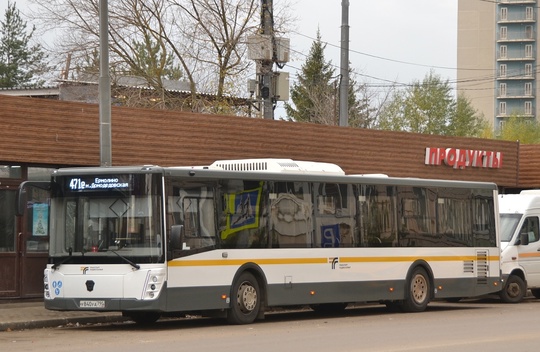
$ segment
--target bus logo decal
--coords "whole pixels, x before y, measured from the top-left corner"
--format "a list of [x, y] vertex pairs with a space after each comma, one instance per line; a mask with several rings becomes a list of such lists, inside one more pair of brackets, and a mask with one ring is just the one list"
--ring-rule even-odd
[[337, 265], [339, 262], [339, 257], [333, 257], [335, 258], [330, 258], [329, 257], [328, 262], [331, 263], [332, 270], [335, 270]]

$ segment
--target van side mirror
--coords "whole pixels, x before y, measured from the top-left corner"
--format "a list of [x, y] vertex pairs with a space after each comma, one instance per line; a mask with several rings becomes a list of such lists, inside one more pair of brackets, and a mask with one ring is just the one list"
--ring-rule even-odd
[[171, 228], [170, 239], [170, 243], [169, 241], [172, 250], [179, 250], [183, 249], [184, 227], [183, 225], [172, 225]]
[[528, 233], [520, 233], [519, 237], [519, 241], [518, 244], [523, 245], [528, 245], [529, 243], [529, 237]]

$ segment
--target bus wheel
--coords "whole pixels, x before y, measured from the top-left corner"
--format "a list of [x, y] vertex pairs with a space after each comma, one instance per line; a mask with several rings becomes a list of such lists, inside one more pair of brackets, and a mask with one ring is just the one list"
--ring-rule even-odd
[[416, 267], [413, 271], [407, 287], [406, 298], [401, 303], [401, 307], [404, 312], [417, 312], [424, 311], [429, 303], [431, 290], [429, 278], [425, 270], [420, 267]]
[[239, 277], [234, 284], [232, 288], [231, 299], [231, 307], [227, 313], [227, 319], [229, 323], [236, 324], [248, 324], [253, 322], [257, 318], [261, 304], [261, 296], [258, 283], [254, 276], [248, 272], [244, 272]]
[[535, 298], [540, 299], [540, 289], [531, 289], [531, 292]]
[[134, 321], [136, 324], [143, 325], [150, 325], [156, 322], [160, 317], [160, 313], [156, 312], [124, 312], [123, 315]]
[[507, 280], [505, 287], [500, 291], [499, 295], [501, 299], [504, 303], [518, 303], [522, 301], [525, 295], [526, 291], [526, 286], [523, 280], [520, 276], [514, 275], [510, 275]]

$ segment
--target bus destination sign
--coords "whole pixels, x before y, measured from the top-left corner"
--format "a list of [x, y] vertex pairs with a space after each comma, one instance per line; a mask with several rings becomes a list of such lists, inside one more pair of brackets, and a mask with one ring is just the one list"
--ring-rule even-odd
[[131, 189], [129, 180], [130, 181], [129, 177], [125, 175], [119, 176], [109, 175], [111, 176], [73, 177], [68, 179], [68, 188], [72, 191], [76, 192], [79, 191], [98, 191], [102, 190], [104, 191], [114, 189], [127, 190]]

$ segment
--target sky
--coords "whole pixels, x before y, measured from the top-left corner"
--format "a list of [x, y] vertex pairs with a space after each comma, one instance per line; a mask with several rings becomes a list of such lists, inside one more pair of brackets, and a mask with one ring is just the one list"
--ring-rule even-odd
[[[432, 69], [438, 74], [453, 82], [456, 76], [457, 56], [457, 0], [349, 0], [349, 61], [356, 72], [362, 75], [360, 81], [365, 80], [373, 83], [386, 84], [390, 82], [409, 83], [414, 80], [421, 80]], [[299, 18], [298, 29], [291, 36], [291, 49], [298, 52], [294, 61], [290, 62], [291, 67], [300, 68], [319, 28], [323, 42], [327, 43], [325, 57], [332, 60], [338, 73], [340, 62], [341, 21], [342, 0], [296, 0], [296, 13]]]
[[[454, 82], [456, 78], [457, 54], [457, 0], [349, 0], [349, 60], [353, 69], [359, 74], [358, 81], [367, 83], [374, 88], [387, 86], [394, 82], [406, 84], [416, 80], [421, 80], [432, 70], [444, 79]], [[290, 72], [291, 86], [306, 57], [319, 29], [323, 42], [327, 43], [324, 56], [333, 63], [337, 75], [340, 69], [340, 57], [342, 0], [287, 0], [292, 6], [288, 9], [297, 20], [294, 32], [282, 36], [290, 38], [291, 48], [291, 61], [281, 70]], [[28, 0], [13, 0], [23, 14], [28, 5]], [[8, 0], [0, 0], [0, 15], [3, 19]], [[274, 0], [274, 6], [278, 6], [281, 0]], [[280, 103], [275, 113], [279, 114]]]

